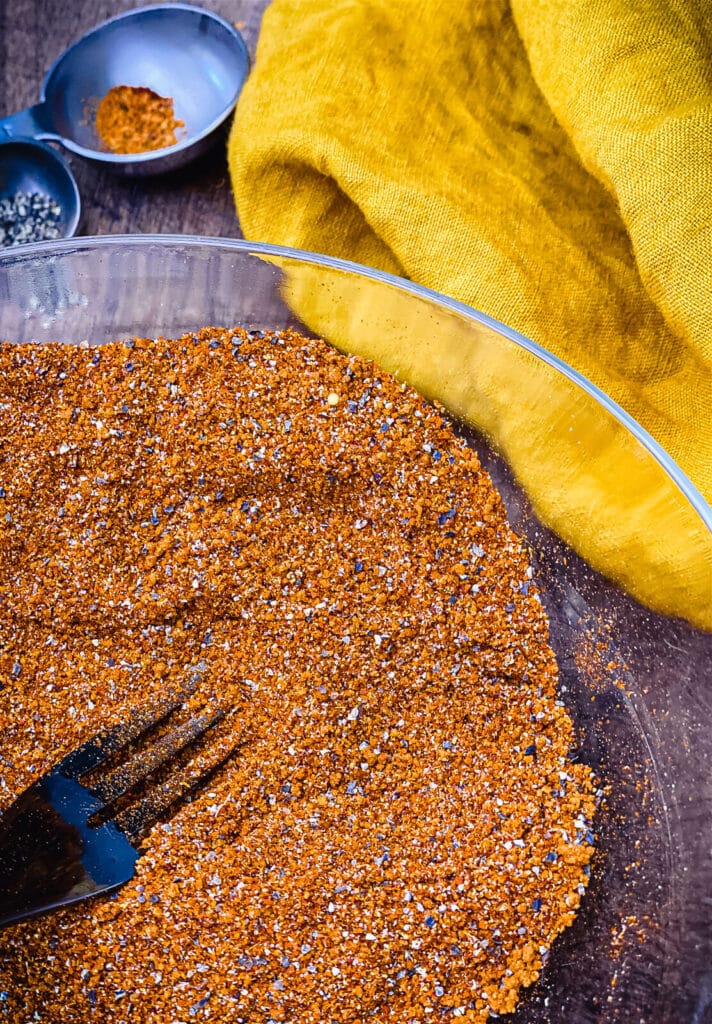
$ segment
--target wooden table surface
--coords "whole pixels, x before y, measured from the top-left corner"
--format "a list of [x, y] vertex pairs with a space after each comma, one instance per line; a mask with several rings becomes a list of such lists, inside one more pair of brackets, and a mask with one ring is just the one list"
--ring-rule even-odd
[[[76, 178], [82, 201], [82, 219], [77, 234], [176, 233], [242, 237], [230, 190], [224, 140], [219, 141], [209, 154], [176, 173], [155, 178], [125, 179], [93, 166], [67, 151], [62, 151]], [[106, 19], [129, 9], [147, 5], [152, 0], [0, 0], [0, 116], [7, 116], [37, 102], [44, 75], [53, 61], [77, 38]], [[253, 60], [262, 14], [269, 0], [190, 0], [223, 16], [239, 28]]]

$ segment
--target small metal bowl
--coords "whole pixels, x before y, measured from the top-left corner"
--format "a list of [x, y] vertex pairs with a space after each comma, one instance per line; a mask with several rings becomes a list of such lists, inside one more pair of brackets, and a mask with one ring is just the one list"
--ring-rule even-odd
[[[173, 170], [193, 160], [209, 147], [214, 132], [227, 120], [235, 105], [249, 69], [249, 55], [242, 36], [229, 22], [204, 8], [178, 3], [149, 6], [124, 13], [104, 22], [80, 38], [54, 62], [45, 78], [39, 103], [0, 121], [0, 138], [20, 136], [54, 141], [89, 161], [127, 175], [149, 175]], [[139, 153], [117, 154], [103, 150], [94, 126], [95, 108], [112, 86], [146, 87], [173, 100], [175, 116], [185, 124], [186, 137], [169, 147]]]
[[75, 235], [79, 221], [81, 208], [79, 192], [73, 175], [60, 155], [47, 144], [26, 138], [17, 138], [7, 142], [0, 142], [0, 199], [4, 199], [18, 192], [29, 193], [39, 193], [52, 199], [59, 205], [61, 212], [58, 225], [63, 239]]

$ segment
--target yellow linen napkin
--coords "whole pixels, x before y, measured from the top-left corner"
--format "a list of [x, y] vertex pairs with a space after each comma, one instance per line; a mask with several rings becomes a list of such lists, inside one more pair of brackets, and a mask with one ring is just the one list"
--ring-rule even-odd
[[[228, 149], [237, 209], [245, 237], [341, 256], [406, 277], [460, 299], [518, 330], [568, 362], [615, 399], [655, 437], [710, 502], [712, 487], [712, 7], [683, 0], [589, 0], [487, 0], [483, 2], [394, 0], [273, 0], [264, 17], [254, 70], [241, 95]], [[560, 425], [572, 411], [572, 388], [553, 385], [543, 407], [529, 410], [515, 399], [526, 389], [528, 368], [504, 361], [496, 388], [467, 387], [474, 367], [472, 341], [455, 331], [436, 353], [420, 339], [364, 335], [357, 314], [329, 339], [352, 352], [369, 355], [496, 438], [543, 518], [589, 560], [653, 607], [712, 629], [712, 546], [704, 529], [681, 528], [660, 506], [660, 478], [634, 458], [619, 464], [606, 452], [562, 439]], [[568, 486], [552, 497], [540, 448], [555, 435]], [[318, 292], [293, 274], [292, 298], [304, 321], [319, 329]]]

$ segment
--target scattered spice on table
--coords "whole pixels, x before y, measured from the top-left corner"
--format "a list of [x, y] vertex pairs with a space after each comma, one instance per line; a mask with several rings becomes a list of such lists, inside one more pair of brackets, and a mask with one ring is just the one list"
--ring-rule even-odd
[[184, 122], [174, 116], [173, 98], [161, 96], [150, 88], [120, 85], [111, 88], [99, 103], [96, 112], [95, 126], [99, 138], [109, 151], [119, 154], [130, 154], [160, 149], [174, 145], [178, 141], [176, 131], [185, 127]]
[[62, 211], [60, 206], [53, 198], [38, 192], [16, 191], [14, 194], [0, 198], [0, 246], [7, 247], [40, 241], [60, 238], [62, 233]]
[[502, 502], [473, 450], [458, 438], [442, 412], [371, 364], [294, 333], [210, 328], [173, 340], [143, 339], [100, 346], [0, 345], [0, 519], [4, 557], [0, 566], [0, 715], [0, 807], [78, 744], [193, 678], [201, 700], [233, 707], [232, 727], [244, 744], [201, 795], [149, 834], [135, 878], [117, 893], [3, 931], [1, 1014], [13, 1021], [166, 1023], [193, 1020], [353, 1024], [451, 1019], [485, 1022], [490, 1012], [507, 1013], [542, 970], [556, 936], [572, 922], [587, 885], [593, 848], [594, 782], [589, 768], [573, 760], [573, 726], [557, 690], [557, 667], [536, 582], [524, 545], [508, 526]]

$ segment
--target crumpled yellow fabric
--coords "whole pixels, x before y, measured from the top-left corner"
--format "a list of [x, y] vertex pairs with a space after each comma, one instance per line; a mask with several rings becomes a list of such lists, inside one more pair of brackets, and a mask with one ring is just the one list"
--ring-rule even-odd
[[[274, 0], [264, 15], [255, 65], [240, 98], [227, 150], [237, 210], [245, 237], [340, 256], [411, 279], [474, 306], [541, 344], [586, 376], [630, 413], [668, 452], [709, 503], [712, 499], [712, 6], [702, 0], [482, 0]], [[699, 518], [681, 513], [663, 475], [637, 454], [619, 460], [619, 446], [580, 444], [587, 425], [572, 385], [553, 381], [537, 408], [519, 401], [534, 371], [526, 359], [501, 358], [501, 377], [484, 388], [477, 382], [472, 341], [456, 329], [439, 349], [401, 335], [363, 336], [357, 304], [330, 340], [355, 353], [369, 355], [495, 438], [543, 519], [588, 560], [654, 608], [712, 629], [712, 543]], [[302, 320], [319, 329], [319, 290], [294, 269], [290, 295]], [[552, 493], [548, 439], [555, 438], [556, 460], [566, 484]], [[567, 418], [577, 424], [578, 443], [560, 428]]]

